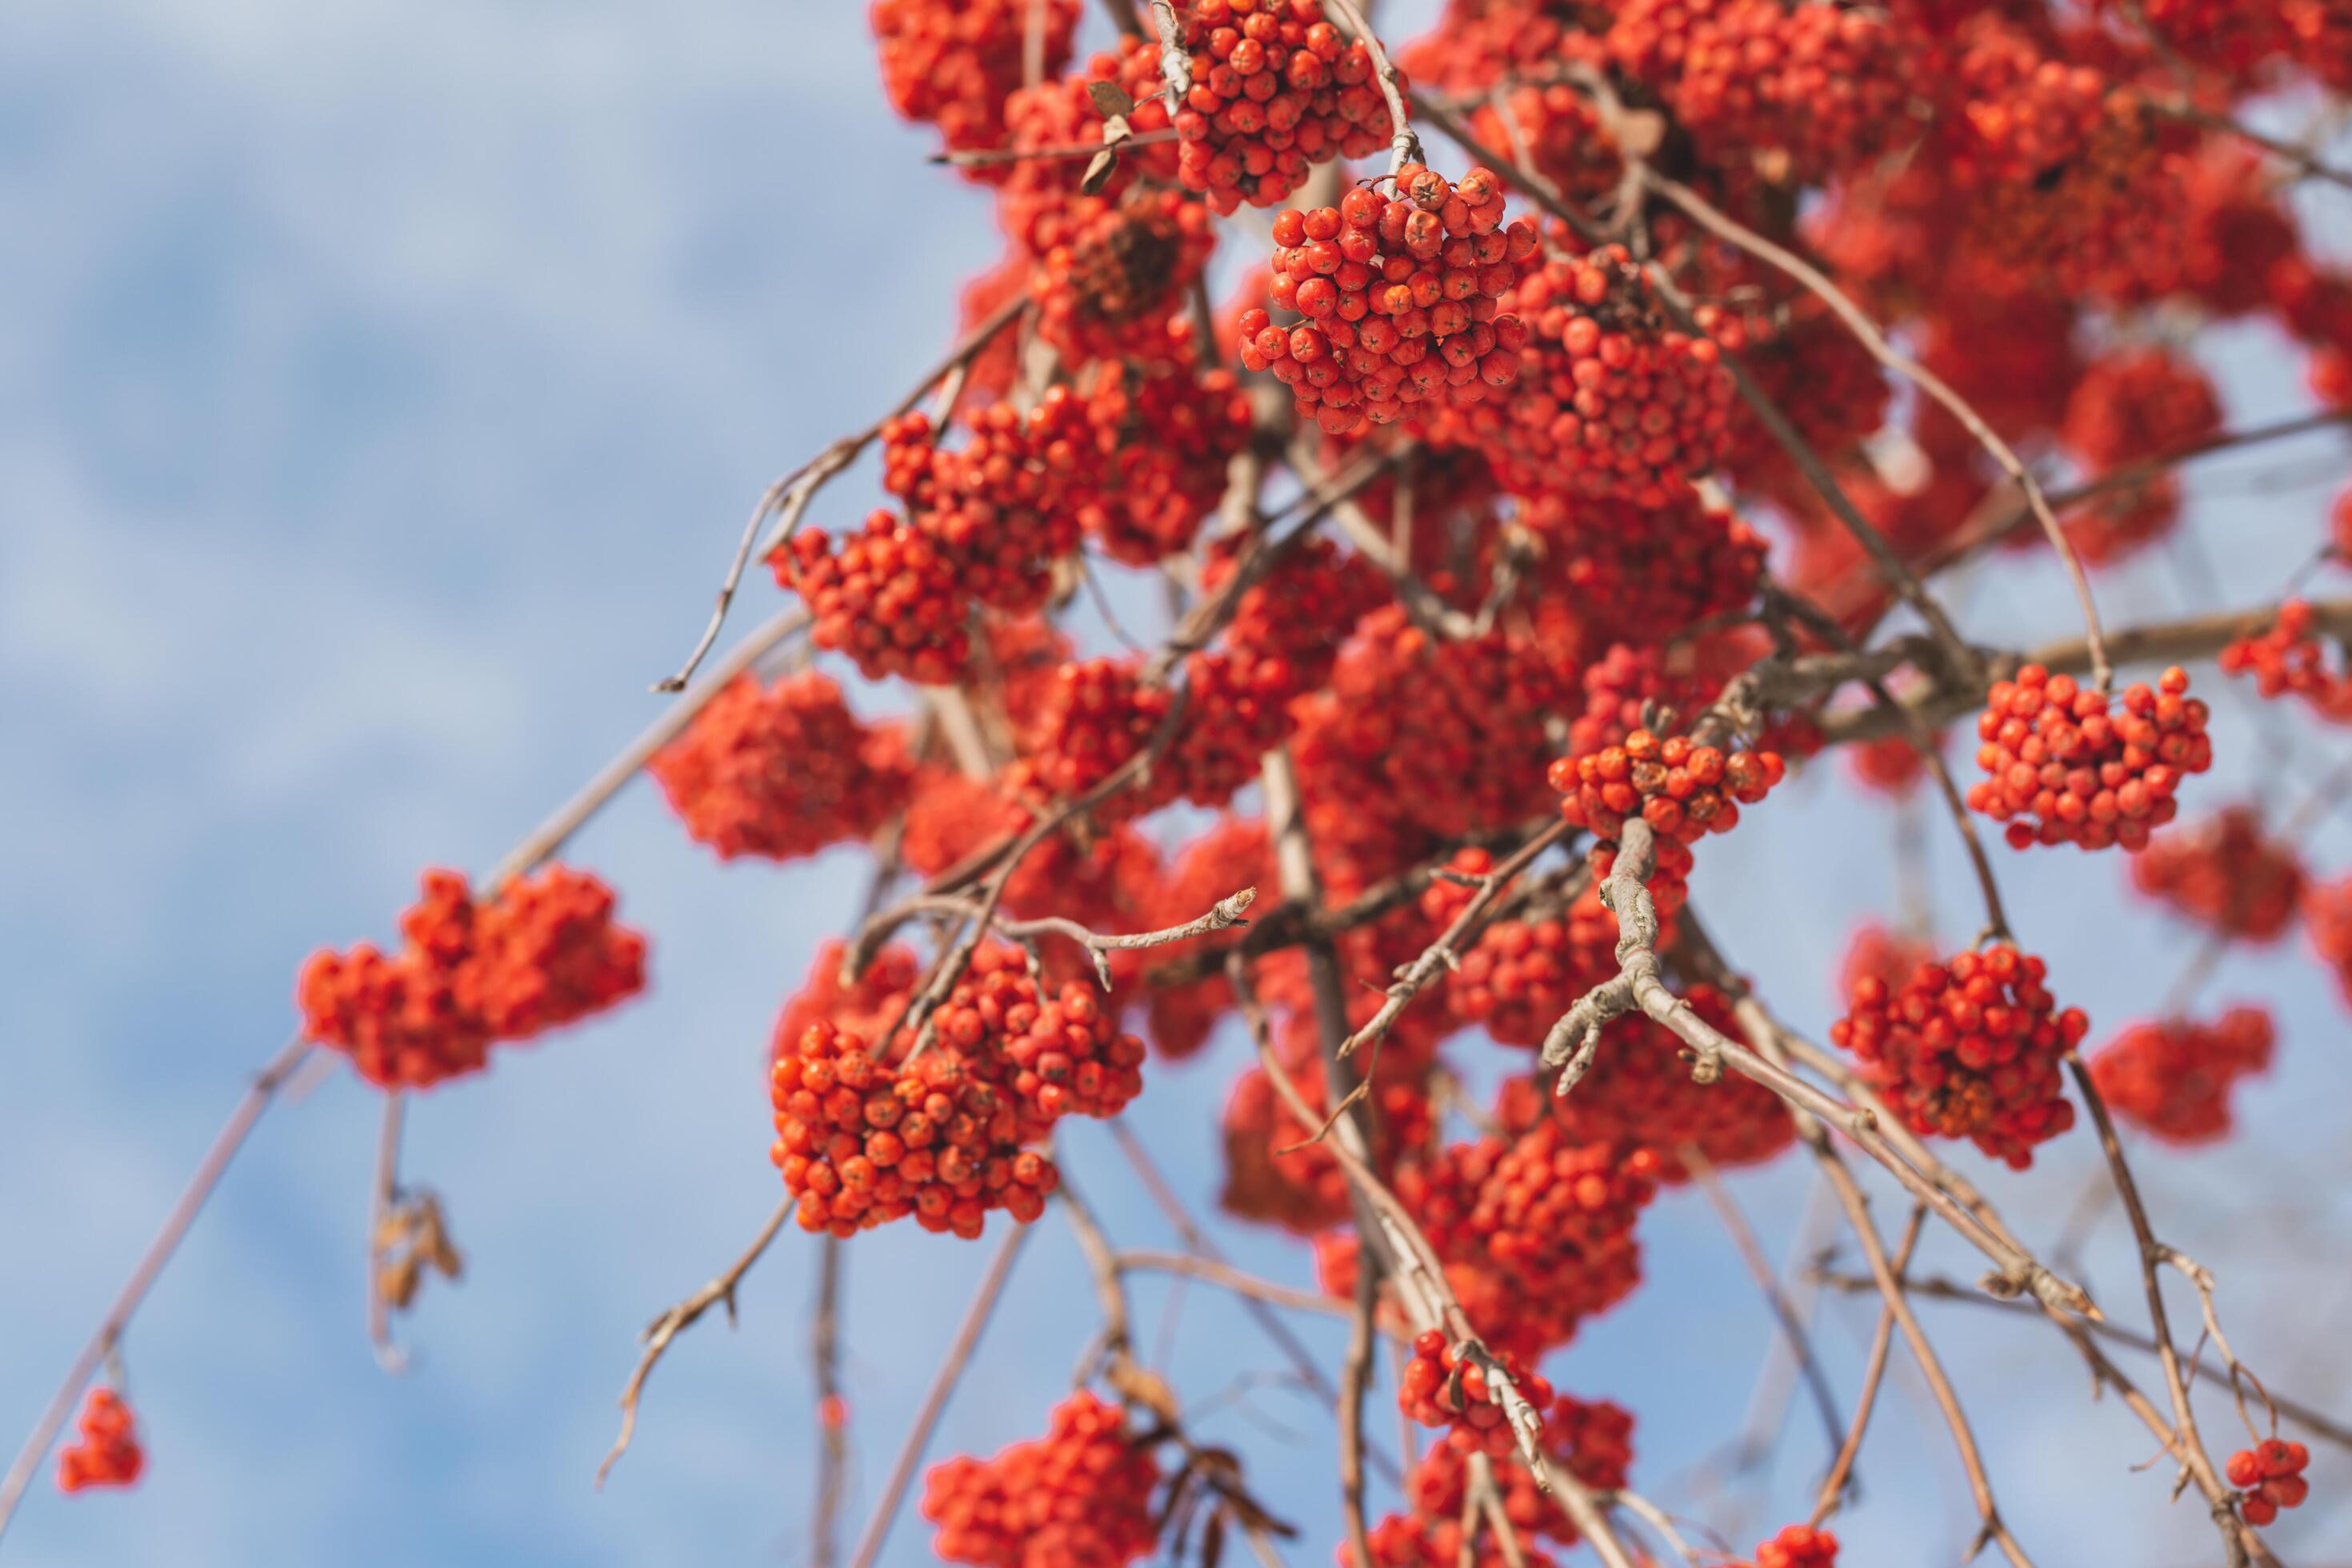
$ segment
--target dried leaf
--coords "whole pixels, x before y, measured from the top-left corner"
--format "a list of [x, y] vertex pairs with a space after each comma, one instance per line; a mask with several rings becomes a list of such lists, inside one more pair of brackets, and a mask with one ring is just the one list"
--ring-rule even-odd
[[1134, 100], [1114, 81], [1094, 80], [1087, 83], [1087, 91], [1096, 108], [1107, 117], [1124, 117], [1131, 114], [1136, 107]]
[[1095, 153], [1087, 164], [1080, 184], [1081, 194], [1091, 195], [1097, 193], [1108, 181], [1118, 166], [1118, 153], [1115, 146], [1106, 146]]

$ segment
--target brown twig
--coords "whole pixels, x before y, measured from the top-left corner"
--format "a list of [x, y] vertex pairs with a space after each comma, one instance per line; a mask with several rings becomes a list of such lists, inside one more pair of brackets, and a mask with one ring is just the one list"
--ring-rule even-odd
[[76, 1400], [104, 1362], [115, 1353], [131, 1320], [274, 1097], [311, 1050], [309, 1043], [298, 1038], [285, 1045], [257, 1075], [194, 1172], [158, 1232], [71, 1367], [0, 1483], [0, 1538], [4, 1535], [23, 1495], [71, 1414]]
[[818, 1465], [812, 1529], [812, 1568], [833, 1568], [836, 1556], [837, 1522], [847, 1486], [847, 1438], [841, 1387], [838, 1324], [845, 1249], [842, 1239], [828, 1233], [819, 1240], [820, 1266], [815, 1308], [811, 1325], [812, 1377], [817, 1394]]
[[2303, 174], [2352, 190], [2352, 173], [2333, 166], [2300, 144], [2270, 135], [2231, 117], [2208, 111], [2186, 97], [2143, 96], [2141, 101], [2159, 114], [2236, 137], [2290, 163]]
[[[1099, 140], [1089, 142], [1059, 144], [1029, 148], [1008, 148], [944, 151], [929, 156], [929, 163], [961, 167], [984, 166], [1092, 157], [1104, 150], [1105, 143]], [[1181, 139], [1179, 132], [1171, 129], [1130, 133], [1119, 139], [1115, 145], [1123, 148], [1169, 143]]]
[[[1250, 923], [1243, 917], [1256, 899], [1255, 888], [1244, 888], [1215, 903], [1207, 912], [1180, 925], [1145, 932], [1123, 934], [1101, 934], [1067, 917], [1048, 916], [1016, 921], [992, 915], [990, 924], [1000, 936], [1024, 946], [1047, 934], [1063, 936], [1088, 952], [1104, 990], [1111, 989], [1113, 979], [1107, 954], [1118, 951], [1140, 951], [1175, 944], [1211, 933]], [[913, 914], [951, 914], [970, 919], [979, 911], [973, 900], [950, 897], [925, 897], [908, 900], [904, 907]]]
[[616, 1440], [596, 1471], [595, 1483], [599, 1489], [633, 1438], [641, 1395], [648, 1376], [678, 1332], [697, 1322], [714, 1305], [724, 1305], [730, 1325], [736, 1321], [736, 1292], [742, 1279], [757, 1262], [795, 1210], [797, 1200], [788, 1195], [772, 1212], [746, 1250], [727, 1268], [698, 1289], [659, 1315], [644, 1332], [645, 1350], [619, 1400], [624, 1417]]
[[386, 1373], [404, 1372], [407, 1362], [393, 1340], [390, 1300], [383, 1288], [381, 1274], [387, 1221], [398, 1194], [400, 1154], [404, 1121], [405, 1095], [395, 1089], [385, 1093], [374, 1167], [370, 1187], [366, 1251], [368, 1303], [367, 1319], [369, 1341], [377, 1363]]
[[[1891, 1304], [1884, 1304], [1874, 1331], [1854, 1412], [1836, 1449], [1834, 1458], [1821, 1485], [1809, 1522], [1815, 1529], [1822, 1525], [1841, 1505], [1852, 1478], [1887, 1365], [1896, 1318]], [[1915, 1204], [1892, 1263], [1892, 1273], [1898, 1289], [1907, 1289], [1907, 1270], [1926, 1220], [1926, 1206]], [[1875, 1279], [1866, 1282], [1874, 1289]]]
[[1709, 1160], [1695, 1143], [1685, 1143], [1676, 1150], [1676, 1159], [1686, 1168], [1716, 1212], [1771, 1311], [1814, 1402], [1832, 1446], [1837, 1442], [1840, 1430], [1834, 1398], [1802, 1321], [1755, 1233]]
[[2172, 1338], [2158, 1271], [2168, 1259], [2168, 1251], [2157, 1238], [2138, 1186], [2124, 1152], [2103, 1094], [2078, 1053], [2069, 1050], [2065, 1058], [2069, 1072], [2092, 1117], [2098, 1142], [2134, 1234], [2158, 1357], [2164, 1374], [2178, 1439], [2172, 1449], [2186, 1476], [2192, 1479], [2207, 1500], [2216, 1525], [2234, 1560], [2245, 1551], [2234, 1491], [2216, 1469], [2204, 1447], [2178, 1350]]
[[1370, 1378], [1379, 1277], [1370, 1268], [1360, 1265], [1357, 1271], [1349, 1341], [1341, 1372], [1338, 1401], [1339, 1467], [1347, 1534], [1355, 1564], [1367, 1565], [1374, 1563], [1365, 1510], [1365, 1488], [1363, 1468], [1365, 1399]]
[[1024, 1244], [1034, 1226], [1017, 1224], [1009, 1226], [977, 1289], [896, 1458], [878, 1500], [852, 1557], [850, 1568], [873, 1568], [940, 1417], [961, 1378], [998, 1302]]

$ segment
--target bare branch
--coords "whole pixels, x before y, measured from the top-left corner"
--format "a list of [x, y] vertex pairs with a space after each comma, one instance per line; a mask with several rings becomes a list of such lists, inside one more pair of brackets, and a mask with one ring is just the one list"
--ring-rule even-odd
[[405, 1095], [395, 1089], [385, 1093], [373, 1175], [370, 1188], [367, 1237], [368, 1338], [375, 1358], [384, 1372], [395, 1373], [405, 1371], [406, 1360], [394, 1342], [391, 1324], [391, 1300], [384, 1289], [381, 1271], [384, 1255], [387, 1224], [398, 1194], [400, 1153], [404, 1121]]

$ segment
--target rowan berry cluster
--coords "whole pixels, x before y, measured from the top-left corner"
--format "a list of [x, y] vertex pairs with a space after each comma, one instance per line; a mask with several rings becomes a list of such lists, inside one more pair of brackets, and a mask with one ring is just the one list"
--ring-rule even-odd
[[2074, 1121], [2073, 1106], [2063, 1098], [2060, 1062], [2087, 1034], [2088, 1020], [2080, 1009], [2059, 1009], [2047, 986], [2044, 961], [2003, 943], [1916, 967], [1898, 986], [1873, 975], [1862, 976], [1850, 993], [1848, 1013], [1832, 1027], [1832, 1041], [1859, 1058], [1864, 1072], [1914, 1130], [1924, 1134], [1969, 1138], [1984, 1152], [2020, 1170], [2031, 1165], [2033, 1147], [2067, 1131]]
[[[1405, 1478], [1405, 1492], [1413, 1514], [1430, 1521], [1462, 1518], [1469, 1484], [1469, 1458], [1474, 1453], [1488, 1452], [1506, 1517], [1526, 1540], [1543, 1537], [1563, 1546], [1575, 1545], [1580, 1537], [1566, 1513], [1538, 1482], [1516, 1452], [1494, 1456], [1477, 1429], [1465, 1432], [1457, 1426], [1435, 1441]], [[1586, 1402], [1560, 1394], [1545, 1405], [1524, 1383], [1520, 1387], [1540, 1413], [1540, 1447], [1554, 1467], [1598, 1491], [1625, 1487], [1632, 1460], [1633, 1415], [1609, 1401]]]
[[1490, 170], [1475, 166], [1456, 184], [1417, 163], [1398, 170], [1391, 199], [1365, 185], [1350, 190], [1338, 207], [1282, 211], [1274, 221], [1272, 307], [1305, 318], [1292, 326], [1276, 325], [1269, 310], [1253, 306], [1239, 318], [1242, 362], [1249, 370], [1267, 372], [1291, 388], [1299, 412], [1334, 436], [1401, 420], [1419, 407], [1467, 406], [1517, 381], [1526, 333], [1517, 318], [1497, 307], [1538, 245], [1536, 226], [1522, 218], [1505, 227], [1503, 184]]
[[1348, 40], [1325, 16], [1320, 0], [1194, 0], [1181, 9], [1192, 83], [1173, 121], [1181, 140], [1179, 170], [1185, 187], [1204, 194], [1217, 212], [1229, 215], [1244, 204], [1275, 206], [1303, 184], [1313, 165], [1339, 157], [1364, 157], [1388, 143], [1390, 130], [1385, 103], [1373, 81], [1370, 56], [1361, 40]]
[[1609, 745], [1591, 754], [1558, 758], [1549, 769], [1551, 786], [1562, 794], [1562, 818], [1608, 841], [1620, 837], [1626, 818], [1637, 814], [1664, 839], [1690, 844], [1709, 834], [1729, 831], [1739, 820], [1739, 805], [1757, 805], [1785, 775], [1785, 763], [1778, 753], [1697, 743], [1683, 734], [1660, 737], [1646, 728], [1634, 730], [1621, 745]]
[[895, 728], [868, 728], [849, 710], [835, 681], [807, 670], [763, 687], [750, 674], [739, 676], [705, 706], [686, 731], [646, 764], [693, 838], [712, 847], [723, 859], [752, 855], [783, 861], [812, 856], [835, 844], [866, 838], [902, 807], [912, 787], [912, 767], [902, 734]]
[[[1605, 1310], [1631, 1293], [1640, 1279], [1640, 1252], [1633, 1234], [1636, 1219], [1656, 1193], [1661, 1162], [1649, 1148], [1580, 1142], [1549, 1116], [1514, 1137], [1502, 1129], [1474, 1142], [1453, 1144], [1399, 1169], [1396, 1188], [1444, 1260], [1486, 1272], [1501, 1283], [1516, 1309], [1506, 1341], [1516, 1350], [1529, 1343], [1538, 1350], [1569, 1342], [1582, 1319]], [[1501, 1332], [1501, 1325], [1480, 1324], [1491, 1344]]]
[[[2105, 475], [2137, 459], [2182, 450], [2220, 428], [2221, 411], [2210, 381], [2199, 368], [2158, 349], [2139, 349], [2095, 360], [2075, 387], [2061, 426], [2061, 438], [2093, 475]], [[2179, 517], [2180, 497], [2178, 478], [2163, 473], [2102, 495], [2067, 522], [2066, 534], [2083, 558], [2093, 564], [2113, 564], [2168, 532]]]
[[1910, 795], [1928, 770], [1923, 754], [1907, 736], [1896, 735], [1855, 745], [1848, 749], [1846, 760], [1852, 776], [1867, 789], [1899, 799]]
[[1016, 616], [1038, 608], [1050, 588], [1052, 563], [1074, 551], [1084, 533], [1099, 530], [1101, 469], [1085, 404], [1067, 387], [1055, 387], [1025, 413], [1006, 403], [989, 405], [966, 416], [971, 439], [962, 448], [946, 449], [926, 415], [916, 410], [886, 423], [882, 431], [884, 488], [905, 501], [910, 524], [936, 542], [964, 592], [980, 604]]
[[1680, 628], [1752, 602], [1765, 573], [1766, 542], [1755, 530], [1727, 510], [1706, 507], [1686, 487], [1657, 507], [1644, 508], [1622, 500], [1541, 494], [1522, 508], [1517, 520], [1543, 551], [1538, 574], [1544, 592], [1579, 608], [1589, 637], [1634, 644], [1657, 639], [1662, 628]]
[[114, 1389], [100, 1385], [89, 1390], [77, 1421], [77, 1439], [59, 1452], [58, 1486], [68, 1494], [94, 1487], [127, 1487], [136, 1482], [143, 1468], [144, 1456], [136, 1433], [132, 1411]]
[[2188, 1145], [2216, 1142], [2233, 1129], [2229, 1095], [2237, 1079], [2265, 1071], [2271, 1063], [2276, 1032], [2269, 1012], [2258, 1006], [2232, 1007], [2210, 1024], [2181, 1018], [2131, 1026], [2091, 1058], [2090, 1069], [2104, 1098], [2117, 1114], [2167, 1142]]
[[[1250, 403], [1228, 370], [1144, 369], [1102, 366], [1086, 403], [1104, 470], [1098, 542], [1105, 554], [1124, 564], [1147, 567], [1191, 549], [1202, 520], [1210, 515], [1227, 484], [1230, 461], [1248, 439], [1251, 423]], [[1190, 358], [1191, 331], [1188, 326], [1174, 335], [1184, 346], [1179, 363]]]
[[2239, 1508], [2247, 1523], [2261, 1527], [2273, 1523], [2280, 1510], [2298, 1508], [2308, 1497], [2308, 1484], [2303, 1474], [2308, 1464], [2308, 1451], [2304, 1444], [2272, 1437], [2249, 1449], [2232, 1453], [2226, 1467], [2229, 1482], [2244, 1492]]
[[[1454, 1019], [1479, 1026], [1497, 1044], [1526, 1048], [1538, 1047], [1553, 1024], [1583, 994], [1618, 971], [1614, 950], [1620, 931], [1615, 919], [1589, 885], [1558, 914], [1494, 920], [1459, 961], [1442, 994]], [[1443, 879], [1433, 880], [1419, 901], [1423, 916], [1435, 930], [1447, 928], [1475, 895], [1473, 889]], [[1493, 871], [1493, 857], [1485, 849], [1470, 848], [1453, 856], [1448, 869], [1465, 876], [1483, 877]], [[1671, 951], [1675, 936], [1670, 915], [1662, 923], [1657, 950]]]
[[1730, 449], [1735, 386], [1713, 337], [1688, 333], [1670, 324], [1649, 280], [1623, 247], [1612, 245], [1546, 261], [1505, 294], [1496, 308], [1523, 322], [1525, 348], [1518, 385], [1510, 398], [1473, 409], [1462, 419], [1469, 440], [1488, 456], [1509, 488], [1519, 493], [1613, 497], [1653, 510], [1682, 500], [1689, 482], [1708, 474]]
[[2260, 634], [2249, 633], [2223, 647], [2217, 660], [2224, 674], [2252, 674], [2260, 695], [2268, 700], [2293, 693], [2330, 723], [2352, 722], [2352, 674], [2329, 669], [2324, 649], [2315, 633], [2315, 613], [2305, 600], [2289, 600], [2282, 604], [2271, 626]]
[[937, 1527], [932, 1548], [939, 1560], [982, 1568], [1120, 1568], [1153, 1552], [1158, 1535], [1150, 1500], [1160, 1473], [1149, 1449], [1135, 1441], [1119, 1409], [1081, 1391], [1054, 1409], [1047, 1436], [1040, 1440], [1014, 1445], [985, 1461], [961, 1456], [929, 1469], [921, 1513]]
[[2131, 860], [2132, 879], [2136, 889], [2226, 936], [2257, 943], [2274, 942], [2294, 921], [2306, 876], [2292, 845], [2265, 837], [2256, 812], [2248, 806], [2232, 806], [2204, 821], [2170, 834]]
[[899, 944], [885, 945], [856, 976], [845, 978], [845, 962], [850, 952], [849, 943], [835, 938], [821, 944], [800, 989], [788, 999], [772, 1033], [769, 1063], [797, 1052], [801, 1041], [813, 1025], [828, 1024], [842, 1033], [867, 1040], [881, 1039], [894, 1027], [919, 985], [920, 968], [915, 950]]
[[799, 594], [814, 617], [811, 637], [816, 647], [846, 654], [869, 680], [899, 676], [928, 686], [951, 684], [963, 670], [971, 658], [971, 603], [954, 563], [933, 539], [883, 509], [870, 512], [862, 529], [836, 539], [813, 530], [802, 530], [772, 560], [780, 584]]
[[1187, 344], [1169, 332], [1170, 315], [1202, 273], [1215, 243], [1204, 206], [1176, 193], [1138, 186], [1116, 202], [1082, 198], [1071, 204], [1060, 239], [1040, 254], [1030, 274], [1029, 291], [1038, 309], [1038, 335], [1074, 362], [1131, 359], [1160, 363]]
[[1024, 81], [1028, 27], [1040, 26], [1044, 70], [1056, 74], [1067, 60], [1081, 0], [874, 0], [869, 15], [879, 53], [884, 86], [894, 110], [909, 120], [935, 123], [950, 151], [995, 149], [1004, 142], [1003, 109], [1007, 99]]
[[1864, 978], [1874, 978], [1889, 992], [1898, 991], [1915, 970], [1934, 961], [1935, 953], [1929, 943], [1915, 936], [1898, 933], [1873, 921], [1857, 927], [1843, 957], [1836, 986], [1836, 997], [1842, 1002], [1852, 994]]
[[1779, 0], [1622, 0], [1605, 40], [1614, 64], [1660, 95], [1678, 123], [1703, 148], [1733, 150], [1751, 159], [1755, 172], [1776, 184], [1811, 183], [1842, 173], [1917, 136], [1913, 107], [1929, 71], [1927, 40], [1893, 14], [1829, 5], [1782, 5]]
[[2189, 676], [2178, 666], [2166, 669], [2157, 689], [2136, 683], [2123, 692], [2120, 712], [2111, 713], [2109, 696], [2038, 665], [2026, 665], [2010, 680], [1994, 681], [1978, 723], [1979, 768], [1989, 776], [1968, 792], [1969, 807], [2009, 825], [2004, 835], [2014, 848], [2071, 842], [2084, 849], [2146, 847], [2153, 829], [2171, 821], [2178, 813], [2177, 791], [2182, 777], [2208, 771], [2213, 760], [2204, 702], [2186, 696]]
[[[1494, 1458], [1511, 1453], [1517, 1438], [1484, 1365], [1449, 1342], [1444, 1333], [1432, 1329], [1418, 1335], [1400, 1379], [1399, 1403], [1406, 1417], [1423, 1426], [1448, 1428], [1448, 1441], [1465, 1441]], [[1506, 1352], [1495, 1358], [1522, 1397], [1539, 1410], [1552, 1401], [1553, 1392], [1547, 1380], [1524, 1369], [1515, 1355]]]
[[2345, 997], [2352, 1001], [2352, 877], [2334, 882], [2306, 885], [2300, 905], [2301, 918], [2315, 952], [2335, 973]]
[[[1339, 1098], [1329, 1091], [1311, 1009], [1285, 1018], [1276, 1031], [1276, 1048], [1292, 1085], [1315, 1115], [1311, 1123], [1300, 1120], [1262, 1066], [1250, 1068], [1236, 1079], [1222, 1117], [1227, 1179], [1219, 1204], [1229, 1214], [1282, 1226], [1299, 1235], [1311, 1235], [1344, 1222], [1351, 1213], [1345, 1172], [1316, 1136]], [[1403, 1152], [1426, 1144], [1434, 1124], [1429, 1097], [1427, 1059], [1408, 1033], [1391, 1037], [1370, 1064], [1370, 1107], [1374, 1165], [1385, 1173]]]
[[1752, 1568], [1834, 1568], [1839, 1548], [1837, 1538], [1831, 1532], [1802, 1525], [1787, 1525], [1771, 1539], [1758, 1545]]
[[552, 865], [536, 875], [509, 881], [486, 903], [476, 903], [462, 874], [436, 868], [423, 874], [423, 899], [400, 917], [404, 946], [392, 955], [365, 942], [344, 952], [320, 949], [307, 961], [297, 982], [306, 1038], [346, 1054], [363, 1079], [383, 1089], [419, 1089], [483, 1068], [492, 1043], [516, 1043], [592, 1015], [635, 994], [644, 986], [645, 941], [614, 922], [614, 896], [601, 879]]

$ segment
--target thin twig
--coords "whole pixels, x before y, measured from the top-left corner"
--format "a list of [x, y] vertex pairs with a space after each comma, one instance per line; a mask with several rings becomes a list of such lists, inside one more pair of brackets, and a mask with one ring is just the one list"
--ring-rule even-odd
[[839, 1311], [845, 1245], [830, 1232], [820, 1239], [820, 1266], [816, 1301], [811, 1330], [812, 1377], [817, 1395], [818, 1465], [812, 1531], [812, 1568], [833, 1568], [836, 1556], [837, 1523], [846, 1488], [848, 1446], [840, 1374]]
[[758, 1261], [796, 1208], [796, 1200], [789, 1195], [772, 1213], [750, 1246], [726, 1270], [657, 1317], [642, 1334], [646, 1347], [619, 1402], [624, 1415], [616, 1441], [596, 1471], [595, 1483], [600, 1489], [611, 1469], [629, 1447], [636, 1421], [640, 1397], [648, 1376], [678, 1332], [695, 1323], [714, 1305], [724, 1305], [730, 1325], [736, 1320], [736, 1292], [742, 1279]]
[[[1840, 1507], [1851, 1481], [1887, 1364], [1896, 1317], [1891, 1305], [1883, 1303], [1866, 1362], [1863, 1381], [1853, 1414], [1819, 1490], [1809, 1523], [1818, 1529]], [[1906, 1273], [1926, 1220], [1926, 1206], [1915, 1204], [1891, 1266], [1897, 1289], [1907, 1289]]]
[[[1180, 943], [1210, 933], [1248, 924], [1243, 914], [1255, 903], [1255, 889], [1246, 887], [1215, 903], [1207, 912], [1180, 925], [1140, 933], [1109, 934], [1097, 932], [1074, 920], [1055, 915], [1015, 921], [992, 915], [989, 924], [1006, 940], [1025, 944], [1045, 934], [1060, 935], [1084, 948], [1091, 957], [1101, 984], [1108, 991], [1114, 981], [1107, 956], [1111, 952], [1146, 950]], [[942, 913], [971, 918], [979, 910], [971, 900], [950, 897], [924, 897], [908, 900], [902, 908], [914, 914]]]
[[71, 1414], [76, 1401], [101, 1364], [115, 1352], [131, 1320], [274, 1097], [311, 1050], [308, 1043], [298, 1038], [287, 1044], [258, 1072], [197, 1167], [170, 1214], [71, 1367], [0, 1483], [0, 1537], [4, 1537], [18, 1503]]
[[[985, 166], [1093, 157], [1103, 151], [1105, 143], [1100, 139], [1091, 142], [1058, 144], [1035, 147], [944, 151], [929, 156], [929, 163], [961, 167]], [[1115, 144], [1122, 148], [1168, 143], [1181, 140], [1181, 134], [1171, 128], [1128, 134]]]
[[1178, 19], [1172, 0], [1150, 0], [1150, 9], [1160, 47], [1160, 66], [1164, 85], [1164, 102], [1171, 120], [1179, 113], [1192, 85], [1191, 57], [1184, 45], [1183, 26]]
[[1351, 31], [1363, 44], [1371, 64], [1373, 77], [1386, 105], [1391, 127], [1391, 150], [1388, 174], [1393, 178], [1405, 164], [1425, 162], [1425, 156], [1412, 126], [1396, 71], [1378, 37], [1353, 0], [1324, 0], [1326, 12]]
[[398, 1194], [398, 1179], [406, 1095], [394, 1089], [385, 1094], [370, 1194], [366, 1250], [368, 1302], [367, 1320], [369, 1341], [378, 1364], [388, 1373], [405, 1371], [406, 1360], [393, 1340], [390, 1300], [383, 1289], [381, 1275], [387, 1221]]

